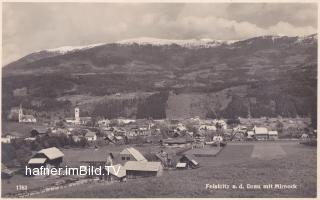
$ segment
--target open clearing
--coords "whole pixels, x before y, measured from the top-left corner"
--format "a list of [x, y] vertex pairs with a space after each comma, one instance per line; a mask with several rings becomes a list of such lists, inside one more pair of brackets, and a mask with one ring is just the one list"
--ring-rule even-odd
[[[54, 192], [44, 193], [38, 197], [72, 197], [103, 198], [156, 197], [186, 197], [274, 197], [316, 197], [316, 148], [300, 145], [296, 142], [287, 142], [283, 143], [279, 142], [272, 143], [268, 143], [231, 143], [219, 153], [218, 157], [196, 157], [202, 167], [192, 170], [172, 170], [166, 171], [161, 177], [153, 178], [134, 179], [124, 183], [116, 183], [109, 185], [92, 185], [92, 187], [85, 185], [69, 188]], [[228, 189], [224, 189], [210, 190], [205, 188], [205, 184], [270, 184], [297, 184], [297, 189], [236, 189], [232, 190]], [[273, 144], [277, 147], [266, 155], [274, 153], [278, 154], [283, 151], [281, 158], [276, 158], [260, 159], [264, 152], [269, 151]], [[259, 155], [260, 157], [252, 157], [252, 155]]]
[[280, 144], [265, 144], [261, 145], [255, 145], [253, 151], [251, 155], [252, 158], [267, 159], [268, 159], [280, 158], [286, 155], [285, 151], [282, 148]]

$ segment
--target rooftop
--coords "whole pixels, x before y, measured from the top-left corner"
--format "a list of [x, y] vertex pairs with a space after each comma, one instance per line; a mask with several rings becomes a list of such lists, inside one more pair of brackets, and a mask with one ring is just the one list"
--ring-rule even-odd
[[161, 168], [161, 163], [159, 162], [149, 162], [133, 161], [129, 161], [125, 163], [124, 167], [126, 170], [137, 171], [159, 171]]
[[59, 149], [55, 147], [50, 147], [52, 148], [43, 149], [38, 152], [37, 151], [37, 155], [39, 153], [41, 153], [45, 155], [50, 159], [52, 160], [53, 159], [60, 158], [58, 157], [63, 157], [64, 155]]

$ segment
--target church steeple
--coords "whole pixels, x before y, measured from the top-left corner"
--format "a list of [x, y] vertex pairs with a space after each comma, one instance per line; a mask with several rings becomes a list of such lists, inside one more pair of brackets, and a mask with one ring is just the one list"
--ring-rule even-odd
[[22, 104], [20, 104], [19, 110], [18, 114], [19, 122], [22, 122], [23, 113]]

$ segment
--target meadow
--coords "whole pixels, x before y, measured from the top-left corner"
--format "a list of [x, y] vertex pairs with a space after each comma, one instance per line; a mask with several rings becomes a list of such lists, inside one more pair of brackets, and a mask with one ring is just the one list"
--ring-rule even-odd
[[[76, 187], [63, 189], [57, 192], [51, 192], [42, 194], [38, 197], [71, 197], [75, 198], [79, 197], [96, 198], [115, 198], [119, 197], [126, 198], [133, 197], [137, 198], [144, 197], [202, 197], [316, 197], [316, 148], [301, 145], [296, 142], [287, 142], [261, 143], [257, 143], [229, 143], [225, 149], [223, 149], [217, 157], [202, 157], [197, 158], [201, 166], [200, 168], [191, 170], [171, 170], [165, 171], [161, 177], [154, 178], [132, 179], [122, 183], [116, 183], [109, 185], [84, 185]], [[231, 185], [248, 184], [296, 184], [298, 189], [245, 189], [206, 189], [206, 184], [227, 184]], [[275, 144], [275, 150], [270, 154], [269, 150], [271, 144]], [[258, 153], [262, 156], [259, 157], [252, 156]], [[263, 158], [263, 151], [267, 155]], [[274, 157], [269, 155], [276, 153]]]

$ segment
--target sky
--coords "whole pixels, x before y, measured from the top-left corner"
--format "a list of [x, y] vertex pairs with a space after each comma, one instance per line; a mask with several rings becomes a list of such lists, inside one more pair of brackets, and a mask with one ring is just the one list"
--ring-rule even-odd
[[313, 3], [189, 3], [63, 3], [8, 3], [3, 3], [3, 29], [2, 34], [3, 50], [2, 61], [4, 65], [14, 61], [28, 54], [41, 50], [55, 48], [63, 46], [79, 46], [98, 43], [108, 43], [125, 39], [141, 37], [150, 37], [168, 39], [197, 39], [208, 38], [220, 40], [237, 40], [264, 35], [277, 35], [300, 36], [317, 33], [317, 4]]

